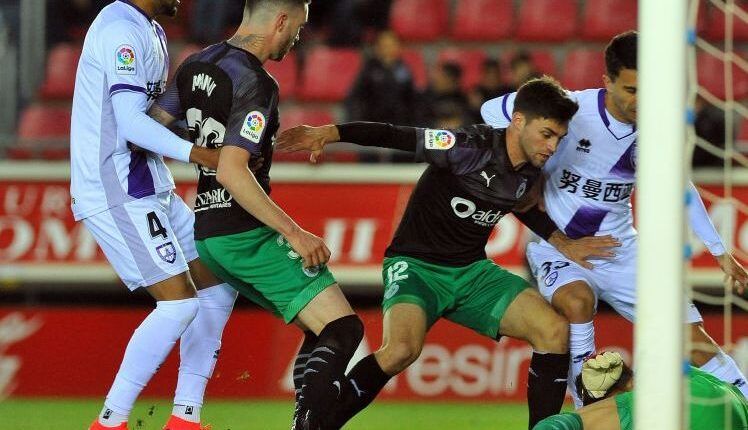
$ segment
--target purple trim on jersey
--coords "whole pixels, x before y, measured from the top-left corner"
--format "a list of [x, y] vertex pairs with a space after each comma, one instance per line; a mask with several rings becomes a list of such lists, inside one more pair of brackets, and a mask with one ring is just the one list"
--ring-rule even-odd
[[155, 103], [159, 107], [172, 116], [176, 118], [180, 118], [184, 115], [181, 108], [181, 104], [178, 91], [174, 89], [170, 91], [168, 90], [160, 96], [158, 98]]
[[140, 198], [156, 194], [155, 190], [153, 178], [148, 165], [147, 158], [144, 152], [140, 151], [131, 151], [128, 179], [128, 195], [134, 198]]
[[600, 89], [598, 95], [598, 109], [601, 119], [612, 136], [619, 140], [626, 138], [637, 132], [636, 131], [636, 126], [632, 124], [632, 131], [624, 136], [619, 137], [613, 133], [610, 129], [610, 121], [608, 117], [607, 112], [605, 105], [605, 101], [606, 89]]
[[511, 121], [511, 117], [509, 115], [507, 110], [507, 106], [508, 102], [509, 94], [508, 94], [504, 96], [502, 103], [502, 111], [507, 120]]
[[564, 230], [567, 236], [572, 239], [577, 239], [582, 237], [594, 235], [598, 231], [603, 220], [608, 213], [607, 210], [588, 207], [583, 206], [579, 208], [567, 225]]
[[133, 8], [141, 14], [150, 22], [152, 18], [142, 9], [128, 0], [117, 0], [123, 3], [128, 5]]
[[633, 142], [628, 148], [609, 172], [625, 179], [632, 179], [635, 177], [636, 165], [635, 159], [636, 155], [636, 142]]
[[145, 88], [139, 86], [127, 84], [116, 84], [111, 86], [109, 90], [109, 94], [110, 96], [119, 92], [127, 91], [134, 92], [140, 92], [144, 94], [148, 94]]
[[608, 129], [610, 126], [610, 122], [607, 116], [605, 104], [605, 99], [606, 89], [600, 89], [598, 95], [598, 108], [599, 114], [603, 122]]
[[168, 69], [170, 64], [169, 57], [168, 49], [167, 48], [166, 35], [161, 25], [157, 23], [153, 23], [159, 38], [161, 48], [164, 55], [165, 61], [165, 66], [167, 69], [167, 75], [168, 73]]

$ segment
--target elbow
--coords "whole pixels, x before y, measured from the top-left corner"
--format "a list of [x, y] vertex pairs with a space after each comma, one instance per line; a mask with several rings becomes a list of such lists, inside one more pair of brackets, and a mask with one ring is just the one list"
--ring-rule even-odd
[[228, 168], [224, 165], [223, 167], [220, 162], [216, 171], [216, 179], [224, 188], [228, 189], [229, 187], [231, 174], [230, 172], [230, 168]]

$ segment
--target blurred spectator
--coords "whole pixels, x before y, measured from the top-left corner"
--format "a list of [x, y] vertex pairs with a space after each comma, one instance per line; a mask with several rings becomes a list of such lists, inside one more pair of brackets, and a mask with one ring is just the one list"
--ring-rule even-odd
[[482, 74], [479, 83], [472, 89], [468, 95], [468, 99], [471, 111], [472, 123], [481, 123], [482, 119], [480, 113], [480, 108], [485, 101], [492, 99], [513, 91], [513, 88], [505, 84], [502, 79], [500, 63], [494, 59], [486, 59], [482, 65]]
[[413, 78], [411, 71], [401, 58], [401, 46], [398, 38], [392, 31], [384, 31], [378, 35], [374, 47], [373, 55], [363, 66], [346, 100], [347, 114], [348, 118], [353, 121], [360, 120], [391, 123], [401, 125], [412, 125], [415, 97]]
[[431, 73], [429, 86], [421, 96], [417, 109], [416, 124], [420, 126], [435, 127], [438, 121], [448, 117], [454, 117], [454, 112], [459, 111], [461, 124], [471, 122], [467, 97], [461, 91], [462, 68], [459, 64], [451, 62], [443, 62]]
[[241, 21], [243, 15], [244, 5], [244, 1], [234, 0], [194, 0], [190, 17], [190, 36], [192, 41], [200, 45], [207, 45], [216, 43], [223, 40], [226, 33], [226, 28], [238, 25]]
[[332, 19], [329, 23], [329, 34], [328, 43], [334, 46], [360, 46], [368, 28], [380, 31], [388, 28], [389, 14], [392, 0], [337, 0], [332, 7], [331, 13]]
[[[695, 132], [697, 136], [716, 146], [721, 149], [725, 149], [725, 115], [724, 111], [713, 105], [707, 102], [702, 97], [697, 97], [695, 104], [695, 110], [696, 114], [695, 123]], [[694, 150], [692, 161], [693, 167], [720, 167], [724, 166], [724, 161], [722, 157], [716, 156], [697, 145]]]
[[519, 51], [510, 59], [510, 80], [509, 85], [514, 92], [523, 84], [529, 80], [535, 78], [540, 77], [541, 73], [537, 71], [530, 55], [527, 51]]
[[77, 27], [87, 28], [101, 9], [112, 1], [106, 0], [47, 0], [46, 38], [48, 47], [61, 42], [67, 42], [71, 40], [71, 30]]
[[20, 16], [20, 5], [18, 0], [0, 0], [0, 31], [4, 36], [6, 41], [12, 43], [18, 40], [18, 37], [20, 24], [19, 20]]

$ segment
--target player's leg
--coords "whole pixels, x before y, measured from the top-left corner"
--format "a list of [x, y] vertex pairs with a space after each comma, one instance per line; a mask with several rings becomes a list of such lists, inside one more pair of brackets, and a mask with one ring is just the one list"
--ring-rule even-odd
[[530, 266], [537, 281], [539, 290], [546, 300], [550, 302], [554, 308], [569, 320], [569, 351], [571, 359], [569, 368], [568, 387], [576, 408], [582, 407], [582, 402], [578, 395], [574, 386], [574, 382], [581, 371], [583, 361], [595, 351], [595, 347], [593, 318], [595, 313], [597, 301], [595, 294], [587, 281], [590, 272], [567, 260], [554, 249], [535, 244], [531, 244], [528, 248], [527, 255]]
[[294, 389], [294, 394], [295, 402], [292, 422], [295, 423], [301, 418], [303, 399], [302, 393], [304, 373], [306, 369], [306, 364], [318, 341], [317, 335], [297, 320], [296, 325], [302, 330], [304, 338], [294, 361], [294, 366], [292, 374]]
[[[333, 382], [342, 380], [346, 366], [363, 336], [363, 325], [346, 300], [327, 267], [304, 268], [301, 259], [292, 249], [283, 236], [269, 228], [263, 227], [242, 233], [206, 239], [197, 243], [201, 258], [220, 278], [228, 281], [235, 287], [231, 277], [238, 279], [245, 285], [240, 292], [267, 309], [282, 317], [287, 324], [297, 320], [319, 337], [306, 364], [302, 392], [304, 407], [312, 412], [312, 416], [315, 420], [325, 416], [337, 397], [340, 389]], [[213, 260], [209, 264], [207, 256]], [[219, 272], [224, 270], [228, 275]]]
[[156, 197], [137, 200], [90, 217], [83, 222], [96, 239], [120, 277], [131, 290], [144, 286], [156, 301], [156, 308], [149, 314], [135, 331], [128, 344], [119, 370], [105, 401], [105, 406], [93, 428], [124, 426], [137, 397], [164, 360], [186, 328], [196, 316], [198, 309], [194, 286], [187, 272], [187, 265], [181, 249], [175, 241], [174, 231], [169, 221], [164, 205]]
[[746, 384], [746, 378], [741, 371], [732, 357], [725, 353], [713, 339], [706, 332], [701, 321], [689, 323], [693, 348], [691, 352], [691, 364], [727, 383], [734, 385], [748, 399], [748, 384]]
[[214, 371], [221, 347], [222, 332], [230, 316], [238, 292], [228, 284], [219, 280], [200, 260], [194, 242], [194, 214], [179, 196], [172, 194], [170, 201], [170, 219], [178, 238], [179, 243], [188, 262], [190, 276], [196, 285], [199, 308], [197, 316], [184, 332], [180, 340], [180, 364], [172, 414], [166, 426], [168, 430], [198, 429], [206, 386]]
[[339, 407], [335, 413], [335, 417], [330, 428], [338, 429], [373, 401], [392, 377], [403, 371], [419, 357], [422, 349], [428, 325], [426, 311], [419, 305], [402, 302], [393, 305], [385, 311], [383, 323], [383, 339], [381, 347], [375, 352], [359, 361], [346, 376], [347, 382], [343, 389]]
[[383, 279], [385, 286], [383, 301], [383, 309], [384, 313], [382, 346], [374, 353], [359, 361], [347, 375], [347, 383], [343, 384], [342, 396], [332, 424], [332, 428], [340, 428], [356, 414], [370, 404], [391, 378], [409, 366], [420, 355], [427, 329], [437, 320], [447, 303], [452, 303], [451, 279], [445, 279], [444, 272], [448, 274], [449, 270], [413, 258], [403, 257], [393, 257], [384, 259], [383, 270]]
[[560, 315], [534, 290], [528, 288], [521, 292], [508, 307], [499, 325], [499, 334], [527, 341], [534, 348], [529, 370], [527, 394], [531, 428], [539, 421], [548, 416], [558, 413], [563, 405], [566, 390], [569, 365], [568, 343], [569, 337], [568, 321]]
[[545, 300], [521, 278], [505, 270], [488, 259], [472, 264], [460, 272], [455, 272], [456, 295], [455, 300], [460, 306], [445, 313], [445, 318], [474, 330], [479, 333], [497, 340], [503, 335], [528, 341], [534, 349], [529, 369], [527, 394], [531, 428], [541, 419], [559, 412], [563, 403], [566, 387], [566, 381], [569, 364], [568, 343], [568, 321], [553, 310]]

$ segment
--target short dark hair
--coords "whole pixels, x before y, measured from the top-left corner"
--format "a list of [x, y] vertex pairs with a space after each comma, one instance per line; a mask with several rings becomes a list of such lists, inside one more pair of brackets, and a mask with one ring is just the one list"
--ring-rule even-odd
[[612, 80], [616, 79], [622, 69], [628, 69], [637, 70], [637, 45], [638, 33], [632, 30], [620, 34], [616, 36], [610, 41], [605, 50], [605, 55], [606, 73]]
[[579, 107], [576, 101], [572, 100], [568, 95], [565, 89], [552, 77], [546, 75], [539, 78], [531, 79], [520, 87], [517, 92], [514, 104], [514, 111], [524, 114], [528, 121], [538, 118], [544, 118], [551, 119], [563, 124], [568, 123], [577, 111]]
[[575, 386], [577, 393], [583, 404], [585, 406], [595, 403], [609, 397], [608, 393], [612, 393], [616, 392], [625, 391], [625, 388], [633, 377], [633, 370], [624, 363], [623, 362], [621, 375], [618, 380], [618, 381], [609, 388], [604, 396], [600, 398], [593, 398], [583, 384], [581, 374], [576, 377]]
[[311, 0], [245, 0], [245, 12], [250, 14], [256, 10], [260, 7], [267, 6], [272, 6], [281, 5], [294, 7], [297, 6], [301, 7], [307, 4], [311, 4]]

